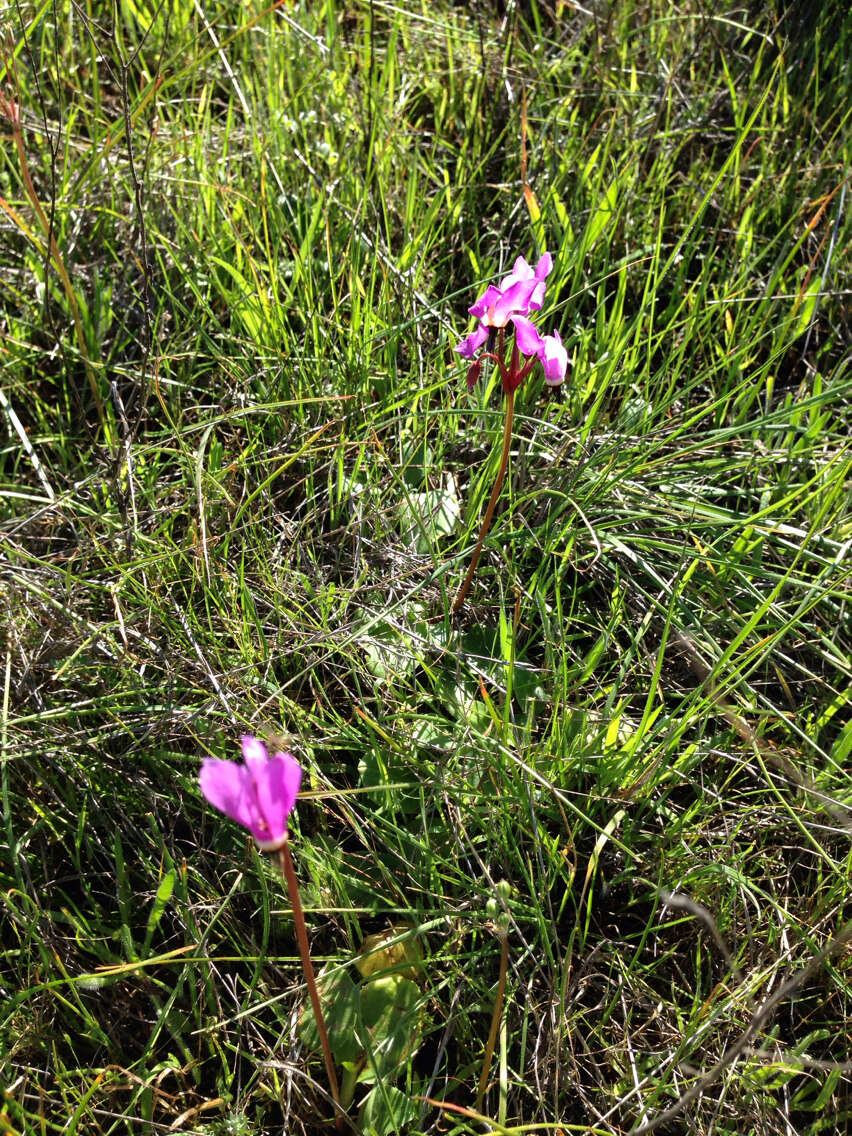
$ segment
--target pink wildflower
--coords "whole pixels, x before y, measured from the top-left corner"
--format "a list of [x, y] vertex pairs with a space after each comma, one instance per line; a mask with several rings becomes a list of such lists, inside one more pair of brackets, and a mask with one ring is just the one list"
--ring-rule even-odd
[[246, 734], [242, 739], [243, 765], [216, 758], [205, 758], [200, 772], [200, 784], [202, 792], [209, 802], [226, 815], [249, 830], [262, 851], [271, 851], [281, 847], [287, 839], [287, 819], [294, 806], [301, 782], [302, 772], [297, 760], [289, 753], [277, 752], [270, 757], [264, 745], [255, 737]]

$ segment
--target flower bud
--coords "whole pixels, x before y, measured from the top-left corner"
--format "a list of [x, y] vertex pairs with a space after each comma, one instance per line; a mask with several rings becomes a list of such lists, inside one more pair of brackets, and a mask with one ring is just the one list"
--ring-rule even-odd
[[511, 922], [511, 918], [507, 906], [512, 898], [514, 890], [508, 881], [501, 879], [494, 886], [494, 894], [486, 901], [485, 910], [494, 932], [499, 937], [505, 937], [508, 933]]
[[468, 390], [472, 392], [478, 381], [483, 367], [482, 359], [476, 359], [471, 365], [468, 371], [467, 378], [467, 382]]

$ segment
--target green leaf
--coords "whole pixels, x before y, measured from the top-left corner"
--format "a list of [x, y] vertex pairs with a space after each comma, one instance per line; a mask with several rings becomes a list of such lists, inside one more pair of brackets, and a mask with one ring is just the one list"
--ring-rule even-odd
[[[358, 1041], [359, 1009], [359, 989], [344, 969], [319, 974], [318, 983], [320, 1000], [333, 1056], [338, 1064], [363, 1060], [364, 1046]], [[299, 1019], [297, 1030], [300, 1041], [310, 1050], [318, 1052], [321, 1048], [320, 1037], [310, 1000], [306, 1000]]]
[[144, 944], [144, 951], [147, 952], [154, 934], [161, 920], [166, 907], [172, 895], [176, 880], [176, 873], [175, 869], [170, 869], [161, 879], [148, 919]]
[[411, 493], [400, 509], [400, 521], [403, 538], [418, 554], [425, 555], [429, 553], [436, 539], [448, 536], [454, 531], [461, 513], [460, 502], [452, 480], [448, 478], [443, 488]]
[[397, 1132], [405, 1125], [416, 1119], [419, 1112], [419, 1104], [396, 1088], [377, 1085], [368, 1094], [363, 1104], [360, 1115], [360, 1125], [363, 1132], [369, 1136], [387, 1136], [391, 1133]]
[[614, 179], [606, 189], [595, 207], [585, 235], [585, 245], [587, 249], [591, 248], [609, 223], [614, 213], [618, 197], [618, 179]]
[[795, 300], [793, 307], [793, 312], [796, 317], [795, 335], [799, 336], [805, 333], [810, 324], [814, 314], [822, 285], [822, 276], [814, 275], [800, 296]]
[[368, 1064], [359, 1079], [368, 1082], [391, 1076], [398, 1071], [404, 1062], [418, 1047], [421, 1033], [420, 1012], [421, 995], [417, 986], [409, 980], [398, 975], [391, 975], [370, 980], [361, 989], [361, 1026], [360, 1037], [368, 1056]]
[[[415, 981], [421, 976], [423, 953], [417, 938], [410, 934], [412, 928], [409, 923], [396, 924], [381, 932], [367, 936], [361, 946], [359, 953], [354, 960], [354, 964], [364, 979], [381, 976], [382, 972], [399, 967], [403, 969], [393, 971], [395, 975]], [[398, 942], [399, 936], [409, 935]]]

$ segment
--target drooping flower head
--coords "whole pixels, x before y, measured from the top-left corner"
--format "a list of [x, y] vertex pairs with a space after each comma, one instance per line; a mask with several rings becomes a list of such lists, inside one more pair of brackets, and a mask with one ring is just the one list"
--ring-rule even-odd
[[289, 753], [276, 752], [270, 757], [265, 746], [255, 737], [246, 734], [242, 739], [243, 765], [216, 758], [205, 758], [200, 772], [200, 787], [207, 800], [223, 813], [249, 830], [262, 851], [274, 851], [287, 840], [287, 819], [293, 808], [301, 784], [302, 772], [297, 760]]

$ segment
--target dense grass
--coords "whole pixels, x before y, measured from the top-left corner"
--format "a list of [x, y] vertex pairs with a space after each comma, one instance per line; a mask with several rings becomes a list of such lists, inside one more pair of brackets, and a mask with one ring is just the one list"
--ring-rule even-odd
[[[842, 7], [634, 3], [489, 5], [118, 0], [112, 5], [55, 1], [8, 8], [2, 82], [6, 97], [0, 165], [2, 328], [2, 559], [5, 641], [2, 709], [2, 1132], [327, 1132], [330, 1113], [321, 1061], [296, 1026], [304, 995], [286, 893], [273, 867], [199, 797], [200, 756], [236, 757], [240, 733], [281, 734], [307, 770], [293, 840], [316, 964], [341, 974], [367, 935], [405, 922], [425, 952], [412, 1036], [397, 1069], [380, 1075], [381, 1132], [808, 1133], [845, 1132], [852, 1114], [850, 932], [852, 434], [849, 302], [852, 25]], [[517, 256], [548, 248], [556, 259], [544, 314], [573, 356], [569, 382], [554, 398], [532, 377], [519, 394], [510, 478], [470, 597], [458, 620], [449, 614], [494, 476], [503, 407], [494, 374], [470, 396], [453, 346], [470, 328], [467, 306]], [[510, 882], [508, 992], [481, 1121], [472, 1114], [501, 960], [493, 900], [501, 878]]]

